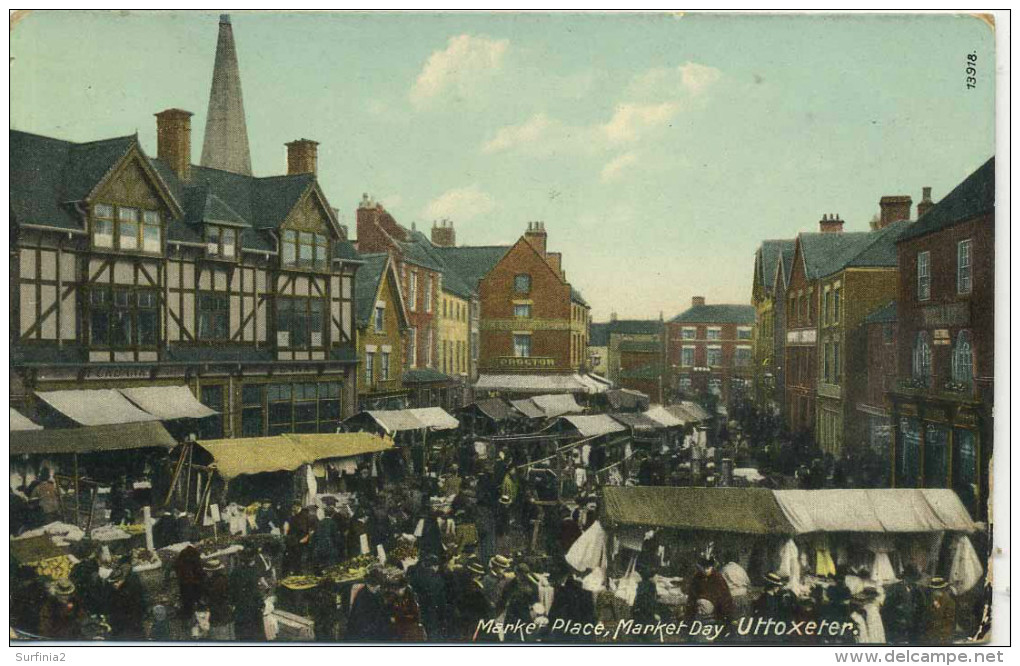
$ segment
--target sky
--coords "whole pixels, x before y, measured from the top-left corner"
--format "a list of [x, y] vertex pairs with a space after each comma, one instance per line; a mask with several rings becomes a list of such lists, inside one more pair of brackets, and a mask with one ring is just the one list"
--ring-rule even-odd
[[[840, 214], [848, 231], [865, 231], [884, 194], [909, 194], [918, 203], [922, 186], [931, 186], [936, 202], [994, 153], [994, 36], [989, 25], [973, 17], [944, 15], [813, 15], [414, 13], [231, 13], [240, 66], [253, 170], [260, 177], [286, 172], [285, 143], [300, 137], [319, 141], [319, 181], [353, 235], [356, 208], [363, 192], [381, 202], [404, 226], [431, 227], [433, 219], [452, 219], [460, 245], [511, 244], [532, 220], [545, 221], [550, 251], [561, 251], [567, 278], [591, 302], [593, 319], [675, 317], [699, 294], [712, 303], [750, 303], [754, 252], [761, 241], [816, 230], [823, 214]], [[156, 155], [155, 113], [172, 106], [192, 111], [192, 161], [199, 162], [218, 30], [218, 12], [33, 12], [13, 29], [11, 47], [11, 128], [80, 142], [137, 133], [147, 154]], [[967, 56], [977, 55], [976, 85], [966, 88]]]

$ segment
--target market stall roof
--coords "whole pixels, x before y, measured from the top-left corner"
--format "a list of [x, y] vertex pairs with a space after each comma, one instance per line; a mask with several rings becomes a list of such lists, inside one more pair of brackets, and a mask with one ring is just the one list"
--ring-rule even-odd
[[625, 412], [623, 413], [615, 413], [609, 414], [613, 419], [627, 426], [636, 430], [661, 430], [667, 427], [658, 421], [649, 417], [646, 413], [638, 412]]
[[530, 419], [539, 419], [545, 417], [545, 413], [530, 399], [524, 399], [520, 400], [515, 400], [510, 403], [514, 408], [526, 417]]
[[648, 407], [650, 402], [649, 396], [643, 393], [629, 389], [614, 389], [606, 392], [606, 398], [614, 410], [637, 410]]
[[449, 430], [458, 428], [460, 424], [458, 420], [440, 407], [430, 407], [426, 408], [418, 408], [407, 410], [426, 427], [436, 430]]
[[9, 450], [11, 455], [21, 454], [83, 453], [148, 448], [172, 448], [177, 444], [172, 436], [156, 421], [130, 423], [30, 431], [15, 431], [10, 433], [10, 443]]
[[583, 408], [578, 405], [571, 394], [551, 394], [549, 395], [539, 395], [531, 398], [534, 405], [541, 409], [544, 415], [549, 418], [553, 418], [567, 414], [579, 414], [583, 412]]
[[676, 427], [684, 425], [684, 421], [677, 418], [665, 408], [657, 404], [651, 406], [643, 415], [654, 420], [666, 427]]
[[975, 527], [966, 510], [953, 490], [945, 489], [826, 489], [822, 490], [787, 490], [775, 491], [776, 498], [783, 512], [798, 533], [825, 532], [882, 533], [909, 533], [943, 531], [973, 531]]
[[578, 379], [578, 375], [548, 375], [526, 374], [481, 374], [476, 383], [475, 388], [480, 391], [488, 390], [521, 393], [587, 393], [592, 392], [591, 387]]
[[43, 427], [33, 422], [13, 408], [9, 408], [10, 412], [10, 417], [9, 426], [10, 432], [22, 431], [38, 431], [43, 429]]
[[408, 410], [371, 410], [366, 412], [372, 419], [388, 433], [393, 433], [412, 430], [417, 430], [424, 429], [426, 426]]
[[202, 418], [215, 415], [218, 413], [198, 401], [187, 386], [155, 386], [117, 389], [118, 391], [143, 410], [155, 416], [160, 420], [169, 420], [185, 418]]
[[672, 416], [681, 421], [685, 424], [702, 422], [709, 418], [708, 414], [698, 405], [694, 403], [685, 401], [685, 402], [666, 406], [664, 409], [669, 412]]
[[498, 398], [489, 398], [476, 401], [466, 407], [470, 407], [473, 405], [476, 409], [489, 418], [495, 421], [503, 421], [511, 417], [512, 413], [511, 405]]
[[607, 392], [609, 388], [605, 382], [596, 380], [595, 378], [590, 375], [584, 374], [579, 374], [574, 376], [577, 381], [586, 387], [589, 394], [599, 394]]
[[242, 475], [282, 471], [292, 471], [309, 462], [307, 450], [295, 441], [284, 435], [272, 437], [264, 437], [206, 440], [201, 440], [196, 443], [213, 456], [218, 473], [226, 480]]
[[769, 489], [742, 488], [648, 487], [604, 486], [602, 490], [604, 516], [608, 525], [635, 525], [697, 531], [712, 531], [754, 534], [793, 534], [794, 529]]
[[681, 406], [697, 420], [702, 421], [711, 419], [711, 414], [700, 405], [692, 401], [681, 401]]
[[87, 390], [67, 390], [43, 392], [37, 392], [36, 395], [62, 414], [84, 426], [120, 424], [159, 420], [154, 416], [138, 408], [120, 393], [112, 389], [89, 389]]
[[584, 437], [594, 437], [619, 432], [626, 432], [626, 427], [608, 415], [604, 414], [580, 416], [563, 416], [562, 420], [567, 422], [572, 426]]
[[610, 388], [614, 385], [611, 381], [597, 374], [593, 373], [588, 373], [587, 376], [596, 382], [602, 384], [608, 388]]
[[394, 441], [390, 438], [361, 432], [355, 433], [288, 434], [282, 435], [293, 441], [307, 453], [305, 462], [313, 462], [321, 460], [350, 457], [379, 452], [394, 448]]

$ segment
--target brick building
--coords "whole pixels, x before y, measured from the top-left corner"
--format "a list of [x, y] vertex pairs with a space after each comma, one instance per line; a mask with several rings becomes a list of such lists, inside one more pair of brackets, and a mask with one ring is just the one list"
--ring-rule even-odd
[[[585, 371], [589, 362], [588, 351], [589, 306], [566, 279], [561, 253], [548, 252], [546, 231], [542, 222], [531, 222], [525, 234], [479, 279], [480, 321], [479, 387], [488, 390], [550, 391], [561, 385], [568, 390], [567, 383], [557, 382], [549, 377], [579, 375]], [[577, 383], [576, 389], [583, 393], [586, 384]], [[510, 380], [502, 375], [514, 375]]]
[[721, 404], [730, 405], [745, 396], [749, 398], [752, 373], [752, 330], [755, 319], [755, 308], [751, 305], [725, 304], [707, 305], [703, 296], [692, 297], [692, 306], [666, 323], [666, 355], [670, 373], [670, 387], [675, 396], [690, 396], [708, 392], [720, 397]]
[[[866, 385], [863, 393], [856, 405], [855, 417], [866, 430], [866, 444], [872, 451], [886, 460], [890, 460], [892, 455], [891, 432], [891, 418], [886, 394], [895, 388], [897, 380], [896, 356], [897, 326], [896, 314], [897, 305], [895, 299], [867, 314], [864, 322], [866, 341]], [[888, 473], [882, 485], [887, 485], [891, 477]]]
[[900, 274], [897, 302], [897, 363], [899, 383], [888, 395], [894, 429], [893, 482], [896, 487], [952, 487], [975, 515], [984, 517], [988, 494], [988, 475], [993, 443], [994, 333], [995, 168], [993, 157], [922, 215], [898, 240]]
[[589, 327], [589, 366], [592, 372], [603, 377], [608, 377], [608, 366], [609, 322], [603, 322], [601, 323], [591, 323]]
[[752, 331], [752, 357], [754, 401], [758, 406], [779, 413], [783, 395], [781, 383], [776, 380], [781, 374], [784, 347], [781, 333], [777, 335], [777, 327], [782, 328], [783, 301], [780, 297], [777, 303], [776, 292], [777, 281], [782, 282], [786, 277], [779, 267], [785, 255], [788, 264], [793, 252], [795, 239], [764, 240], [756, 251], [751, 302], [755, 309], [755, 321]]
[[668, 382], [665, 376], [665, 327], [661, 318], [656, 320], [620, 320], [614, 312], [606, 328], [607, 378], [619, 387], [639, 391], [649, 396], [653, 402], [662, 403]]

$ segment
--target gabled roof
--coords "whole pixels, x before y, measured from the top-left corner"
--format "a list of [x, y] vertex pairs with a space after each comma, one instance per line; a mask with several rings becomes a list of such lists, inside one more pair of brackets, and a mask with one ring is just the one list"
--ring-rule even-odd
[[755, 309], [753, 305], [733, 304], [706, 304], [689, 308], [672, 319], [669, 323], [708, 323], [752, 325], [755, 319]]
[[443, 267], [441, 263], [435, 259], [419, 240], [412, 235], [410, 241], [402, 242], [398, 242], [405, 261], [433, 271], [442, 273]]
[[771, 290], [775, 284], [777, 266], [781, 257], [787, 251], [792, 255], [795, 244], [795, 239], [772, 239], [774, 240], [763, 240], [757, 251], [756, 264], [756, 281], [760, 281], [767, 290]]
[[444, 247], [432, 246], [436, 253], [449, 268], [453, 271], [473, 290], [477, 290], [479, 281], [499, 262], [512, 246], [478, 246]]
[[358, 270], [354, 288], [356, 326], [360, 328], [370, 323], [384, 272], [389, 260], [388, 253], [360, 255], [363, 264]]
[[[789, 248], [790, 249], [784, 248], [781, 252], [779, 266], [777, 266], [777, 272], [781, 266], [783, 272], [784, 284], [789, 284], [792, 272], [795, 250], [795, 241], [794, 246]], [[775, 285], [774, 280], [772, 285]], [[778, 277], [778, 272], [776, 274]]]
[[900, 241], [919, 237], [971, 219], [980, 215], [994, 212], [995, 200], [995, 158], [992, 157], [971, 174], [899, 237]]
[[422, 233], [418, 231], [411, 231], [410, 236], [411, 240], [401, 245], [415, 245], [413, 252], [420, 252], [426, 256], [428, 261], [437, 266], [442, 275], [442, 290], [464, 299], [469, 300], [476, 291], [457, 271], [453, 270], [445, 260], [438, 247], [432, 244], [430, 240]]
[[798, 235], [801, 248], [801, 256], [806, 279], [810, 281], [829, 275], [841, 269], [854, 257], [868, 246], [874, 239], [870, 232], [810, 233], [805, 232]]
[[608, 346], [609, 336], [609, 329], [610, 323], [591, 323], [589, 330], [589, 346], [600, 347]]
[[900, 236], [911, 227], [911, 221], [903, 220], [891, 224], [882, 229], [872, 232], [873, 240], [868, 246], [846, 263], [846, 267], [898, 267], [898, 261], [896, 244]]
[[892, 323], [897, 322], [897, 302], [893, 300], [868, 314], [865, 318], [865, 324]]

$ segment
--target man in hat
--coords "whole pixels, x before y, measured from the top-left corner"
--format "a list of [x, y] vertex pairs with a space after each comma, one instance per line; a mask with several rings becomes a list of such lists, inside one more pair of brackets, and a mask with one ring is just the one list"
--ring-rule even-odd
[[450, 637], [456, 640], [484, 641], [491, 640], [492, 636], [480, 632], [476, 634], [480, 621], [487, 620], [493, 616], [493, 609], [483, 589], [483, 577], [485, 570], [478, 562], [472, 562], [467, 565], [466, 570], [467, 575], [465, 587], [458, 596], [457, 624]]
[[769, 572], [765, 577], [765, 589], [755, 602], [753, 607], [755, 616], [768, 619], [788, 622], [792, 620], [794, 608], [794, 595], [785, 586], [786, 580], [776, 572]]
[[194, 606], [201, 597], [204, 581], [204, 573], [202, 560], [199, 552], [193, 545], [188, 545], [177, 555], [173, 565], [178, 583], [179, 589], [181, 616], [190, 620], [194, 611]]
[[367, 574], [364, 587], [357, 593], [351, 606], [348, 621], [346, 639], [357, 642], [379, 642], [393, 639], [391, 616], [380, 593], [386, 581], [381, 567], [372, 567]]
[[269, 534], [274, 527], [280, 527], [280, 521], [271, 501], [267, 499], [263, 499], [260, 503], [255, 515], [256, 533], [263, 534]]
[[[436, 554], [426, 553], [421, 556], [421, 561], [408, 569], [408, 580], [418, 599], [421, 615], [421, 620], [429, 640], [442, 640], [445, 635], [445, 610], [447, 606], [447, 599], [445, 582], [439, 572], [439, 561]], [[436, 519], [431, 519], [434, 524]]]
[[211, 628], [209, 638], [213, 640], [230, 640], [234, 639], [233, 624], [233, 613], [230, 602], [230, 584], [226, 574], [225, 566], [218, 559], [212, 558], [204, 561], [205, 584], [203, 590], [203, 599], [209, 608]]
[[50, 586], [49, 595], [43, 603], [40, 610], [38, 630], [40, 635], [48, 639], [59, 640], [67, 640], [79, 638], [81, 624], [85, 617], [76, 597], [76, 588], [70, 580], [65, 578], [56, 581]]
[[855, 642], [859, 644], [883, 644], [887, 641], [878, 608], [878, 600], [880, 593], [875, 588], [867, 587], [851, 597], [849, 604], [850, 614], [850, 619], [856, 626]]
[[956, 617], [956, 600], [946, 580], [941, 577], [932, 577], [928, 585], [928, 599], [925, 610], [924, 641], [929, 644], [945, 644], [951, 642], [955, 631]]
[[511, 569], [514, 563], [511, 559], [498, 553], [489, 559], [489, 569], [488, 573], [483, 572], [482, 585], [490, 605], [496, 607], [502, 598], [506, 587], [512, 579]]
[[[538, 580], [531, 571], [527, 564], [520, 563], [515, 566], [514, 576], [504, 589], [502, 600], [497, 606], [497, 613], [501, 608], [505, 609], [504, 624], [527, 624], [530, 619], [530, 609], [532, 604], [538, 600]], [[524, 640], [524, 635], [508, 635], [504, 638], [511, 641]]]
[[[548, 615], [552, 627], [556, 620], [562, 620], [584, 624], [595, 622], [595, 609], [593, 597], [591, 593], [583, 589], [580, 578], [565, 560], [561, 558], [556, 560], [552, 574], [552, 580], [558, 583]], [[568, 635], [552, 635], [551, 640], [567, 642], [574, 640], [583, 642], [582, 638]]]
[[916, 566], [908, 563], [903, 570], [902, 579], [885, 587], [885, 600], [881, 608], [882, 621], [886, 629], [888, 642], [894, 644], [907, 644], [921, 642], [921, 624], [925, 605], [924, 592], [920, 584], [920, 576]]
[[147, 610], [146, 595], [140, 579], [132, 570], [130, 563], [125, 562], [118, 565], [109, 576], [108, 581], [110, 585], [109, 608], [109, 621], [112, 631], [112, 638], [120, 640], [140, 640], [144, 638], [144, 622]]
[[702, 555], [698, 561], [697, 571], [692, 578], [688, 592], [688, 600], [687, 619], [693, 619], [697, 613], [696, 603], [698, 599], [705, 599], [713, 604], [715, 618], [727, 623], [733, 618], [734, 605], [726, 580], [716, 568], [716, 561], [709, 555]]
[[262, 564], [256, 551], [247, 550], [241, 553], [240, 566], [235, 566], [229, 576], [230, 602], [234, 610], [233, 615], [236, 638], [241, 641], [252, 642], [265, 640], [263, 616], [264, 599], [259, 588], [260, 568]]

